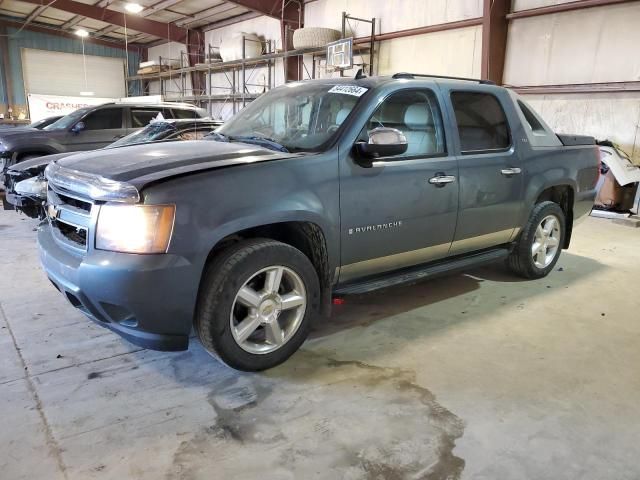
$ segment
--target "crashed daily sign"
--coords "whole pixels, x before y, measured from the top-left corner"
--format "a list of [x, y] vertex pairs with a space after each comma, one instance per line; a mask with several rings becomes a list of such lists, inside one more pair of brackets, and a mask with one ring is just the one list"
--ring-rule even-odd
[[110, 98], [80, 97], [56, 96], [37, 94], [28, 94], [28, 103], [31, 121], [36, 121], [47, 117], [65, 115], [70, 113], [80, 108], [98, 105], [114, 101], [115, 100]]

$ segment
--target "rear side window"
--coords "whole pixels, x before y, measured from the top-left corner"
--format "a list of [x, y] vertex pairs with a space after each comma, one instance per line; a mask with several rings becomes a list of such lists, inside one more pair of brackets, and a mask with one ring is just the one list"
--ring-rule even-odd
[[171, 110], [173, 110], [174, 118], [179, 119], [195, 119], [200, 118], [200, 117], [195, 110], [181, 109], [175, 109], [175, 108]]
[[518, 101], [518, 105], [523, 114], [525, 118], [527, 123], [533, 132], [545, 132], [544, 128], [533, 112], [521, 101]]
[[86, 116], [83, 120], [85, 124], [85, 130], [122, 129], [122, 109], [118, 108], [107, 108], [98, 110]]
[[131, 114], [131, 124], [132, 128], [141, 128], [146, 126], [161, 113], [164, 118], [164, 112], [162, 112], [162, 109], [147, 109], [133, 108], [130, 110]]
[[462, 153], [474, 153], [507, 149], [510, 145], [510, 138], [508, 124], [505, 114], [498, 100], [494, 95], [476, 92], [453, 92], [451, 96], [460, 139]]

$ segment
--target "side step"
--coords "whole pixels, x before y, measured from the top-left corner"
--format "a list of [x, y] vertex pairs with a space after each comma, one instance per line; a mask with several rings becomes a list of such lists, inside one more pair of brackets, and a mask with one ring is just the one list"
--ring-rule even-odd
[[338, 286], [332, 293], [339, 295], [361, 294], [380, 289], [398, 285], [411, 283], [443, 275], [471, 269], [486, 264], [494, 263], [506, 258], [511, 251], [507, 248], [497, 248], [469, 255], [462, 256], [433, 263], [378, 276], [362, 281]]

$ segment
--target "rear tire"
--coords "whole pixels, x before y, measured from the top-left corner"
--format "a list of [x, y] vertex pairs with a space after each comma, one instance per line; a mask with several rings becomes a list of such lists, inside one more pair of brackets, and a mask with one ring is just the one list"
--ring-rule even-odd
[[292, 246], [269, 239], [256, 239], [241, 242], [226, 249], [216, 256], [206, 269], [200, 291], [195, 320], [195, 329], [204, 347], [213, 355], [235, 369], [247, 371], [258, 371], [271, 368], [287, 360], [300, 346], [308, 336], [312, 320], [318, 310], [320, 302], [320, 286], [314, 267], [304, 254]]
[[527, 279], [536, 279], [545, 277], [551, 272], [558, 260], [563, 246], [566, 232], [566, 222], [564, 212], [558, 204], [548, 201], [539, 203], [535, 206], [528, 221], [507, 261], [508, 268], [516, 274]]

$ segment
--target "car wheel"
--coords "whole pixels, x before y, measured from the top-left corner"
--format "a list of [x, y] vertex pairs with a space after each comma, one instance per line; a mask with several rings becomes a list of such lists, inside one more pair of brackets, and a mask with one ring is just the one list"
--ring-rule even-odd
[[533, 279], [545, 277], [552, 270], [559, 258], [564, 242], [566, 222], [564, 212], [558, 204], [548, 201], [535, 205], [528, 222], [507, 261], [509, 268], [518, 275], [528, 279]]
[[299, 348], [308, 335], [312, 319], [318, 309], [320, 297], [319, 281], [313, 265], [303, 253], [290, 245], [267, 239], [259, 239], [241, 242], [225, 250], [212, 261], [206, 270], [200, 291], [195, 321], [195, 329], [204, 347], [211, 353], [233, 368], [246, 371], [259, 371], [273, 367], [285, 361]]

